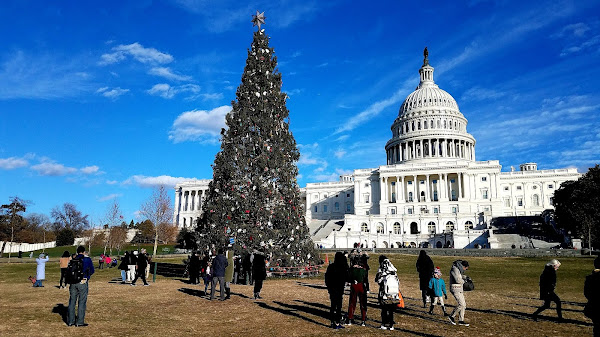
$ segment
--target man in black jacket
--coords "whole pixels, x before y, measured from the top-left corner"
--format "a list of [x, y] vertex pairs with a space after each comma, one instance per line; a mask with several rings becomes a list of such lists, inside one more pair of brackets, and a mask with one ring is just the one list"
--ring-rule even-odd
[[227, 259], [224, 255], [224, 251], [223, 248], [218, 248], [218, 255], [214, 259], [212, 263], [212, 276], [211, 293], [210, 300], [214, 299], [214, 295], [217, 281], [219, 282], [220, 288], [220, 300], [224, 301], [225, 297], [225, 270], [228, 265]]
[[140, 254], [137, 255], [136, 264], [136, 273], [135, 277], [132, 282], [131, 285], [133, 286], [137, 285], [135, 283], [140, 276], [144, 284], [144, 286], [149, 286], [149, 284], [147, 283], [145, 274], [147, 265], [148, 265], [148, 257], [145, 249], [142, 249]]

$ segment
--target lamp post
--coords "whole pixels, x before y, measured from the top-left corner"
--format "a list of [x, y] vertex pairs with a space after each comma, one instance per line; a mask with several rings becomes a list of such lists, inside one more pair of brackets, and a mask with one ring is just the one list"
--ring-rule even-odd
[[388, 246], [390, 248], [392, 248], [391, 237], [391, 235], [392, 231], [389, 231]]
[[444, 228], [443, 232], [444, 236], [444, 248], [446, 248], [447, 242], [446, 238], [447, 236], [446, 230]]

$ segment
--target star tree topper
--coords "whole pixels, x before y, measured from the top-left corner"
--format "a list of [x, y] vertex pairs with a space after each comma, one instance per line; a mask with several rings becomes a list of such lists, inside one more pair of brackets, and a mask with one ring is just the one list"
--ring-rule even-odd
[[251, 21], [253, 22], [253, 26], [258, 26], [259, 30], [261, 29], [261, 25], [266, 23], [265, 22], [266, 17], [264, 16], [264, 12], [260, 13], [258, 12], [260, 11], [256, 11], [256, 15], [252, 15], [253, 19]]

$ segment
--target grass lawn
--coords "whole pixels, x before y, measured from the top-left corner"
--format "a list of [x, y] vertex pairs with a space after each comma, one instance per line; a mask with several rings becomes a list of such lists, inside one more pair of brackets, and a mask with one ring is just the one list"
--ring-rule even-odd
[[[61, 316], [68, 304], [68, 290], [57, 289], [59, 277], [58, 256], [52, 256], [46, 270], [45, 288], [33, 288], [27, 277], [35, 274], [36, 262], [14, 263], [8, 264], [6, 258], [0, 259], [0, 336], [72, 336], [76, 334], [95, 337], [104, 336], [322, 336], [334, 334], [329, 327], [329, 300], [322, 276], [308, 279], [270, 279], [265, 282], [262, 293], [264, 300], [254, 301], [251, 297], [254, 291], [250, 285], [232, 285], [232, 298], [224, 302], [207, 300], [203, 295], [204, 286], [188, 284], [184, 279], [159, 277], [148, 287], [122, 285], [116, 282], [120, 274], [117, 268], [97, 270], [90, 283], [86, 319], [88, 327], [67, 327]], [[529, 315], [540, 305], [538, 279], [548, 259], [528, 258], [469, 258], [470, 268], [467, 273], [474, 279], [476, 290], [465, 294], [467, 305], [466, 320], [471, 323], [470, 327], [452, 326], [441, 314], [441, 310], [436, 307], [432, 316], [422, 307], [415, 264], [417, 256], [403, 255], [388, 255], [399, 271], [401, 287], [406, 303], [406, 308], [395, 314], [396, 331], [379, 331], [380, 315], [376, 297], [377, 286], [373, 281], [376, 272], [378, 255], [372, 255], [370, 261], [371, 293], [368, 298], [367, 327], [351, 326], [334, 333], [355, 336], [405, 335], [432, 336], [583, 336], [592, 334], [591, 322], [582, 313], [584, 303], [583, 286], [585, 277], [593, 268], [592, 258], [563, 258], [558, 274], [557, 292], [563, 303], [564, 323], [557, 323], [554, 307], [542, 313], [537, 323]], [[447, 284], [450, 265], [456, 257], [431, 256], [436, 266], [440, 266]], [[173, 256], [160, 261], [180, 263], [184, 256]], [[452, 309], [456, 303], [450, 293], [446, 309]], [[348, 296], [345, 295], [343, 310], [348, 309]]]

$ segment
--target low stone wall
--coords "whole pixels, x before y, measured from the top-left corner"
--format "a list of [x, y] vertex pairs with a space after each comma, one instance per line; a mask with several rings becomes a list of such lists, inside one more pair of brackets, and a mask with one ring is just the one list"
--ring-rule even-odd
[[[442, 248], [436, 249], [402, 248], [378, 248], [374, 249], [362, 249], [370, 253], [383, 254], [396, 254], [419, 255], [421, 250], [425, 250], [428, 255], [449, 256], [466, 256], [489, 257], [561, 257], [571, 257], [582, 256], [582, 251], [571, 249], [456, 249]], [[352, 249], [319, 249], [323, 253], [334, 253], [337, 251], [349, 251]]]

